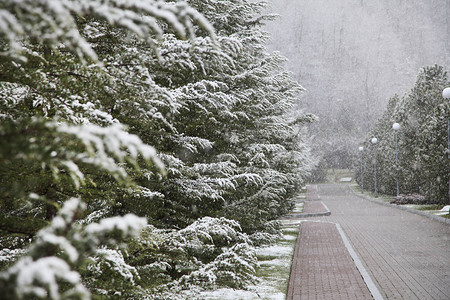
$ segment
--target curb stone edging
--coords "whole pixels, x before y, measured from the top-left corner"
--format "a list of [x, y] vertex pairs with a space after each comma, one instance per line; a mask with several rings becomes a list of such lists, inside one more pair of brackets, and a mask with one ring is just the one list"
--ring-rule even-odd
[[321, 213], [306, 213], [292, 214], [283, 216], [283, 218], [287, 219], [298, 218], [314, 217], [323, 216], [327, 216], [331, 215], [331, 212], [325, 212]]
[[389, 203], [374, 199], [363, 194], [360, 194], [355, 191], [349, 186], [348, 187], [352, 192], [354, 194], [359, 197], [372, 202], [375, 203], [386, 206], [391, 207], [402, 210], [429, 218], [436, 221], [449, 225], [450, 225], [450, 219], [448, 219], [441, 217], [422, 211], [413, 209], [408, 207], [402, 206], [397, 205]]
[[336, 226], [339, 233], [340, 234], [344, 244], [353, 260], [362, 277], [374, 300], [384, 300], [384, 299], [377, 287], [374, 283], [371, 277], [363, 265], [357, 254], [353, 248], [344, 231], [339, 223], [335, 223]]
[[[321, 216], [327, 216], [331, 215], [331, 212], [327, 206], [322, 202], [321, 201], [322, 206], [326, 209], [325, 210], [324, 212], [312, 213], [299, 213], [289, 214], [282, 217], [286, 219], [297, 218], [316, 217]], [[303, 201], [303, 203], [305, 202], [307, 201]]]

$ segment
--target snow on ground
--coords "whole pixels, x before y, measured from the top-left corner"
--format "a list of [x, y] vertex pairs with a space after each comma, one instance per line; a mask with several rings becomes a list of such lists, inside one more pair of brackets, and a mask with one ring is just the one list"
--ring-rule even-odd
[[340, 182], [351, 182], [352, 180], [352, 178], [350, 177], [344, 177], [340, 179]]
[[434, 213], [435, 215], [440, 216], [444, 216], [449, 214], [449, 212], [441, 212], [437, 211], [439, 212]]
[[[281, 219], [280, 222], [283, 226], [297, 226], [301, 224], [302, 220], [288, 219]], [[287, 228], [283, 229], [283, 232], [290, 231], [288, 230], [290, 229]], [[293, 228], [292, 230], [294, 230]], [[298, 229], [297, 230], [298, 232]]]
[[450, 205], [447, 205], [443, 207], [440, 211], [443, 212], [450, 212]]
[[237, 299], [260, 299], [256, 293], [251, 291], [240, 290], [228, 289], [222, 288], [224, 289], [219, 289], [214, 291], [201, 293], [201, 299], [211, 300], [214, 299], [232, 300]]
[[279, 292], [274, 292], [266, 287], [262, 286], [251, 287], [252, 290], [244, 291], [246, 290], [241, 290], [225, 289], [225, 288], [206, 293], [202, 293], [201, 299], [210, 300], [254, 300], [258, 299], [259, 300], [263, 299], [272, 300], [284, 300], [286, 296], [285, 293]]
[[288, 241], [296, 240], [298, 238], [296, 236], [288, 235], [284, 235], [284, 239]]
[[260, 266], [263, 266], [268, 269], [276, 267], [285, 266], [290, 266], [291, 262], [283, 258], [280, 259], [276, 258], [277, 259], [268, 260], [260, 262]]
[[264, 257], [270, 256], [271, 257], [276, 257], [290, 255], [292, 254], [292, 250], [290, 246], [287, 246], [278, 244], [272, 246], [261, 248], [257, 248], [256, 251], [257, 256], [259, 257], [263, 256]]

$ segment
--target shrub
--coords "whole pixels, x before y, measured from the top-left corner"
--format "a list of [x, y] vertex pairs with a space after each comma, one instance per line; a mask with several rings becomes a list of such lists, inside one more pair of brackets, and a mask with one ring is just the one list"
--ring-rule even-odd
[[400, 195], [395, 198], [396, 199], [390, 202], [390, 203], [399, 205], [406, 204], [427, 204], [428, 202], [426, 198], [422, 195], [415, 193], [412, 194]]

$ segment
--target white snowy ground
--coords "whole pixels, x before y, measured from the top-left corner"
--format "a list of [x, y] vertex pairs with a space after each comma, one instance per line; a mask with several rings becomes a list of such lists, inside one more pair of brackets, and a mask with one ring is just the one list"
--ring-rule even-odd
[[445, 215], [450, 213], [450, 205], [448, 205], [444, 206], [438, 213], [434, 213], [437, 215]]
[[221, 289], [201, 293], [199, 299], [216, 300], [245, 300], [267, 299], [274, 300], [285, 300], [294, 248], [299, 229], [299, 223], [292, 220], [282, 220], [283, 228], [283, 238], [275, 244], [268, 247], [257, 248], [257, 254], [259, 261], [259, 267], [257, 271], [257, 275], [260, 281], [257, 285], [250, 286], [248, 290]]

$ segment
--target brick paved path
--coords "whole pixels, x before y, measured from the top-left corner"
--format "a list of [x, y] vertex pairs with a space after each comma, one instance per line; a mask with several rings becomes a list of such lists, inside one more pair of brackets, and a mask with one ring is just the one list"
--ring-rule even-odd
[[[347, 185], [343, 184], [311, 186], [306, 196], [323, 201], [331, 211], [331, 216], [316, 218], [319, 220], [339, 223], [368, 273], [385, 299], [437, 299], [441, 300], [450, 299], [450, 226], [409, 212], [377, 204], [361, 198], [354, 194]], [[326, 299], [318, 294], [310, 298], [306, 297], [300, 299]]]
[[319, 222], [304, 222], [301, 225], [291, 270], [287, 299], [340, 299], [344, 300], [351, 299], [371, 299], [372, 297], [366, 285], [342, 240], [341, 236], [335, 224]]
[[304, 204], [303, 214], [304, 213], [312, 214], [315, 213], [324, 213], [328, 212], [326, 205], [325, 207], [322, 201], [306, 201]]
[[330, 215], [330, 212], [326, 205], [320, 201], [306, 201], [304, 204], [303, 211], [300, 213], [296, 212], [290, 213], [284, 216], [285, 218], [290, 219], [306, 218], [308, 217], [325, 216]]

